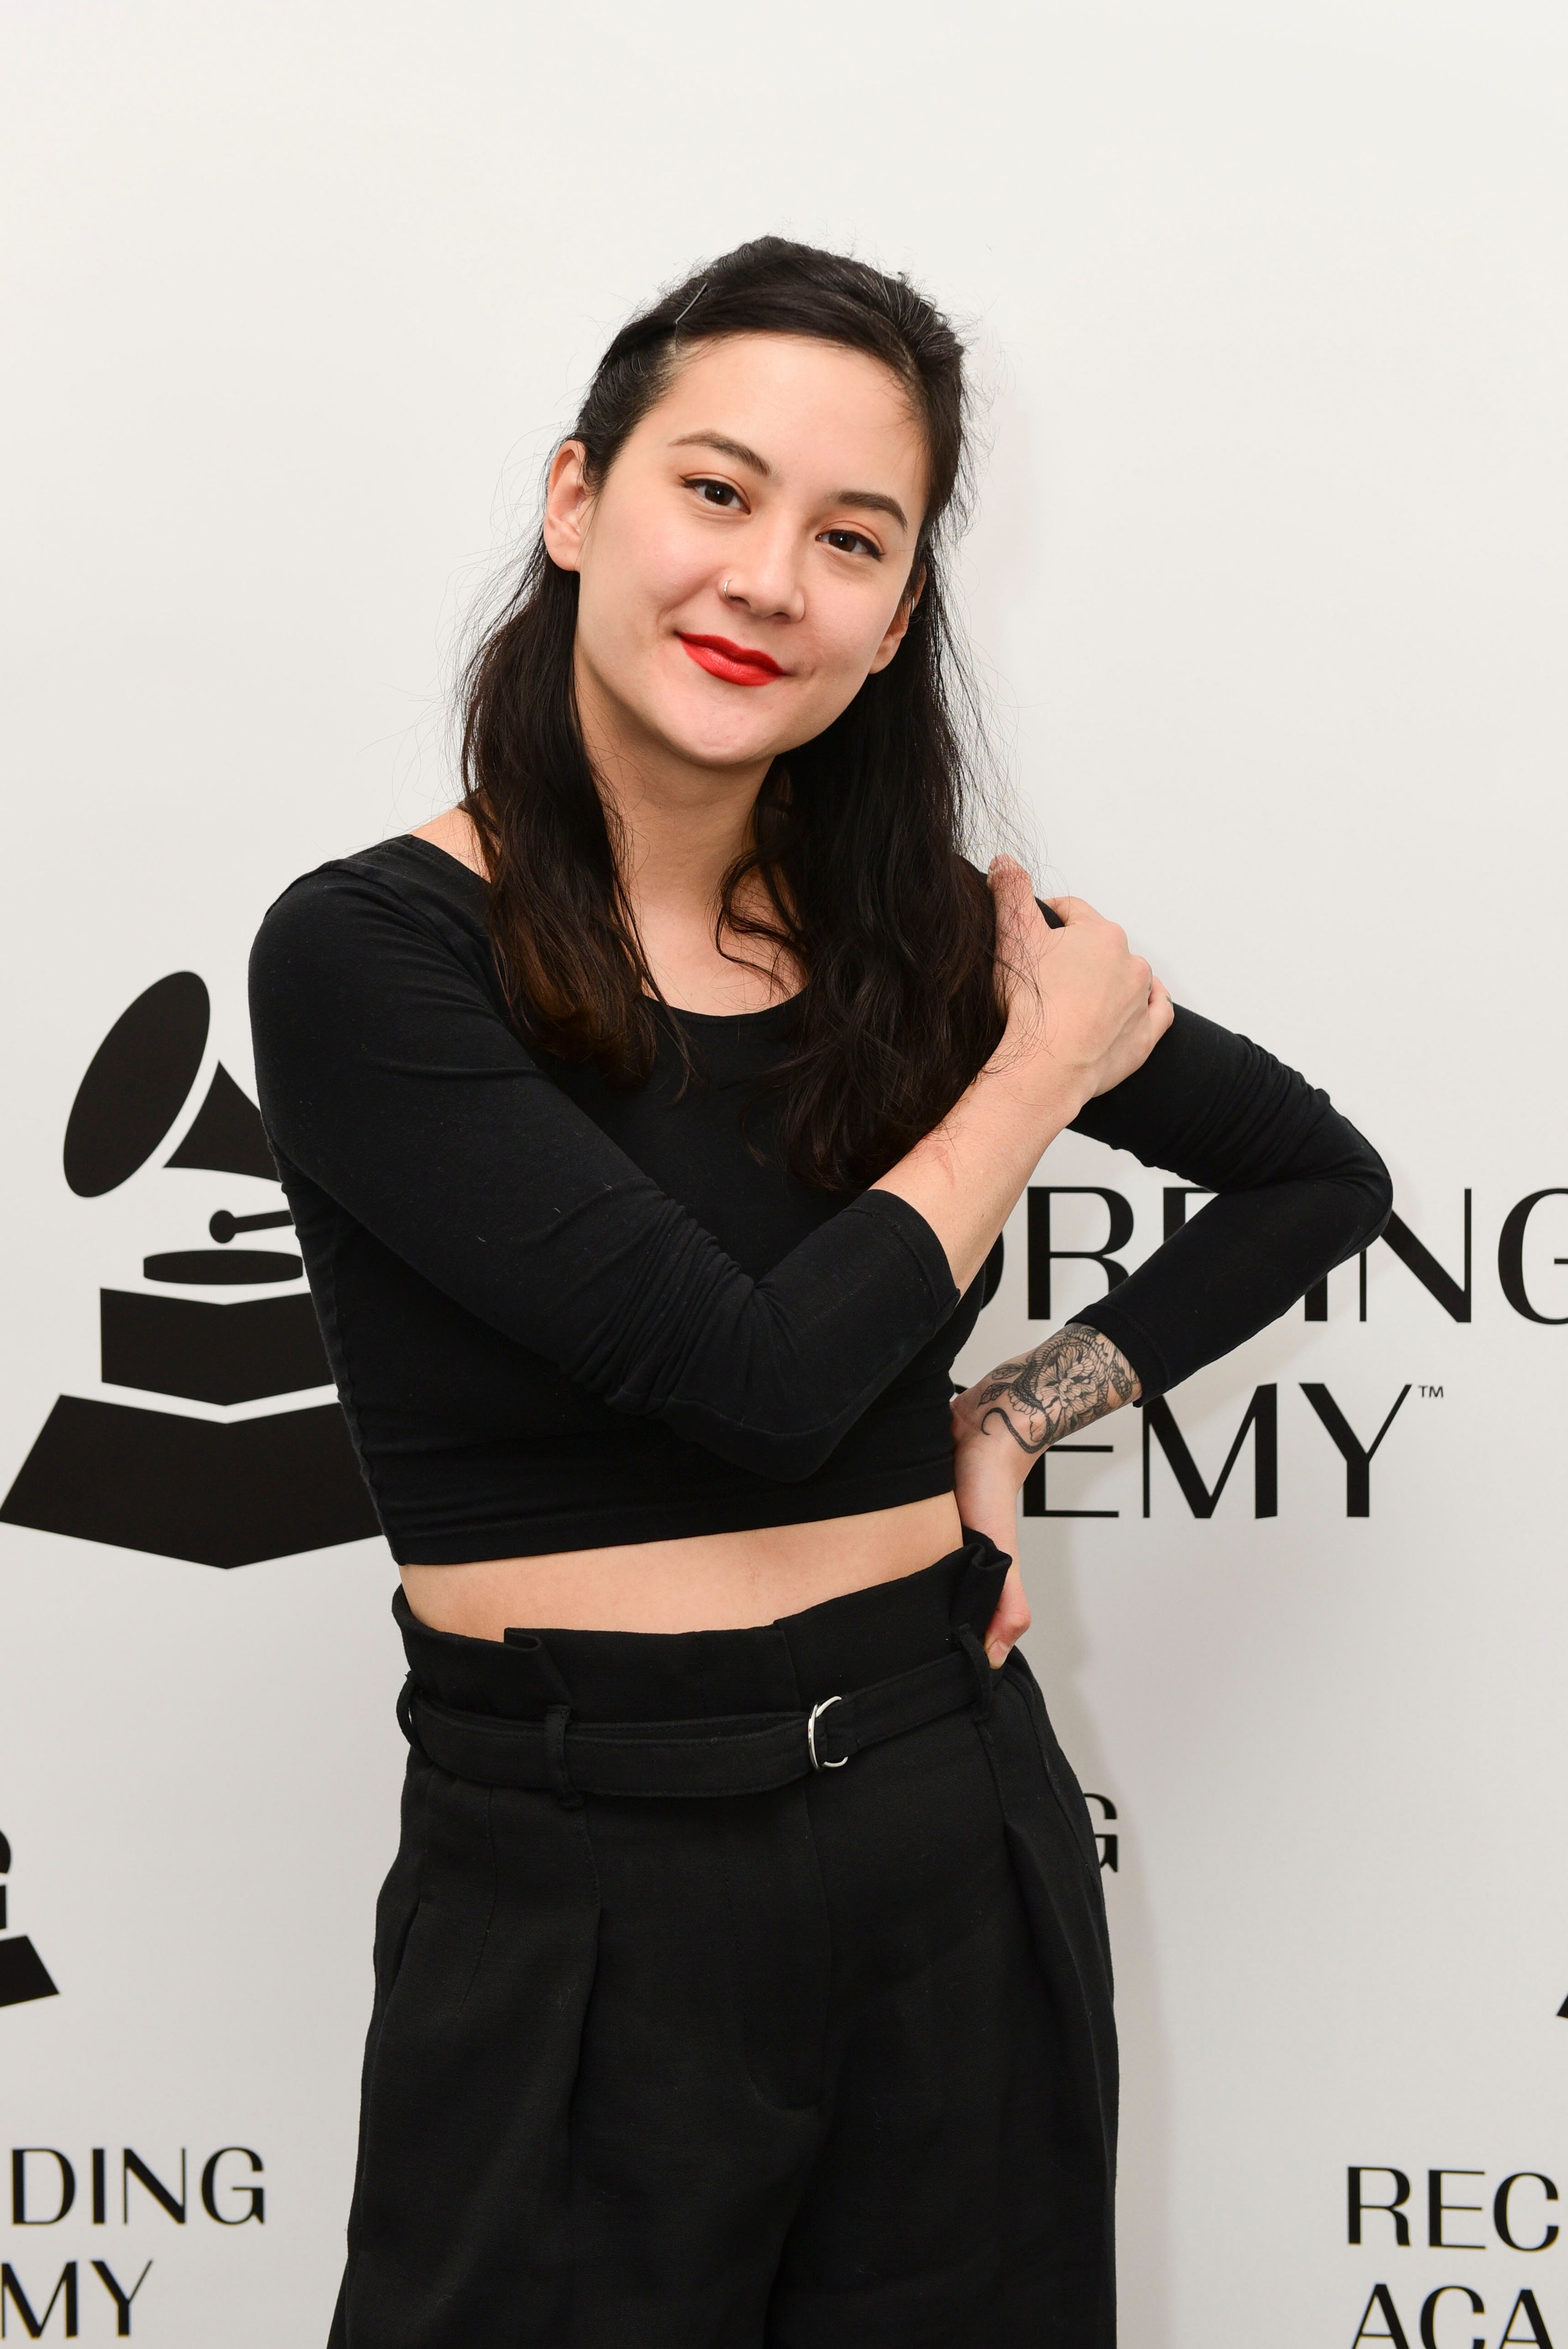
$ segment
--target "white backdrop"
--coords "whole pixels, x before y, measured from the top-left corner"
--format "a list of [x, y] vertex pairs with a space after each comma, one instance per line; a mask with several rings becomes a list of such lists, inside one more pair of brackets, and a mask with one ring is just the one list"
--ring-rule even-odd
[[[1158, 1446], [1142, 1515], [1139, 1414], [1050, 1474], [1049, 1506], [1120, 1514], [1027, 1521], [1033, 1658], [1084, 1782], [1117, 1806], [1113, 1913], [1124, 2039], [1123, 2335], [1133, 2349], [1568, 2343], [1568, 2242], [1510, 2250], [1492, 2208], [1506, 2178], [1540, 2172], [1568, 2196], [1563, 1526], [1563, 1332], [1508, 1302], [1497, 1247], [1514, 1204], [1568, 1180], [1562, 1058], [1568, 35], [1556, 7], [1448, 0], [824, 5], [713, 16], [602, 5], [14, 5], [0, 29], [8, 333], [4, 1099], [9, 1176], [0, 1489], [17, 1475], [60, 1395], [159, 1405], [99, 1380], [98, 1289], [136, 1288], [143, 1251], [197, 1246], [211, 1212], [267, 1207], [256, 1177], [150, 1162], [103, 1197], [67, 1188], [61, 1139], [82, 1072], [128, 1003], [175, 969], [205, 978], [213, 1022], [184, 1125], [222, 1063], [249, 1088], [242, 966], [261, 911], [294, 873], [446, 803], [440, 709], [456, 625], [530, 504], [538, 465], [613, 326], [657, 282], [748, 234], [778, 228], [906, 267], [976, 326], [994, 445], [965, 586], [1048, 883], [1114, 909], [1182, 999], [1306, 1068], [1385, 1150], [1403, 1220], [1462, 1289], [1466, 1191], [1474, 1195], [1469, 1319], [1383, 1246], [1333, 1279], [1327, 1321], [1292, 1318], [1172, 1397], [1172, 1413], [1210, 1488], [1255, 1389], [1277, 1390], [1278, 1515], [1258, 1518], [1250, 1440], [1211, 1518], [1196, 1518]], [[128, 2323], [154, 2349], [277, 2349], [323, 2339], [341, 2256], [374, 1889], [392, 1849], [400, 1755], [386, 1549], [366, 1539], [233, 1571], [11, 1523], [0, 1526], [0, 2138], [46, 2151], [0, 2170], [0, 2307], [98, 2341], [150, 2259]], [[1130, 1263], [1159, 1237], [1161, 1178], [1068, 1137], [1037, 1180], [1119, 1191], [1135, 1213]], [[1531, 1215], [1521, 1265], [1534, 1311], [1568, 1318], [1568, 1197]], [[1346, 1470], [1305, 1385], [1325, 1388], [1365, 1444], [1410, 1386], [1370, 1469], [1370, 1516], [1346, 1516]], [[971, 1366], [1031, 1334], [1023, 1215]], [[1100, 1245], [1106, 1208], [1083, 1198], [1053, 1208], [1057, 1247]], [[1502, 2212], [1525, 2246], [1554, 2214], [1528, 2178]], [[1373, 2203], [1408, 2199], [1346, 2240], [1349, 2167]], [[1103, 1278], [1068, 1262], [1053, 1281], [1058, 1316]], [[166, 1404], [223, 1426], [266, 1408]]]

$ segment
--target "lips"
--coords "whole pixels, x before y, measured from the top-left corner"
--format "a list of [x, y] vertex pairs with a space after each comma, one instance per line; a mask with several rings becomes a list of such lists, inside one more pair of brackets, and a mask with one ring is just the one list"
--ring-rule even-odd
[[735, 684], [752, 687], [765, 685], [787, 674], [769, 655], [758, 649], [740, 646], [720, 636], [680, 633], [679, 639], [690, 658], [710, 674]]

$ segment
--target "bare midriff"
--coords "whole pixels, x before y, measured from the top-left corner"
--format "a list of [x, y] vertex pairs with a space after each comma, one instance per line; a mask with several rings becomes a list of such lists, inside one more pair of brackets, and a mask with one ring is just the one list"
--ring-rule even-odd
[[478, 1562], [405, 1565], [400, 1574], [415, 1616], [436, 1630], [499, 1640], [509, 1628], [664, 1632], [743, 1628], [766, 1624], [845, 1594], [917, 1572], [959, 1546], [962, 1535], [956, 1503], [951, 1493], [889, 1508], [810, 1523]]

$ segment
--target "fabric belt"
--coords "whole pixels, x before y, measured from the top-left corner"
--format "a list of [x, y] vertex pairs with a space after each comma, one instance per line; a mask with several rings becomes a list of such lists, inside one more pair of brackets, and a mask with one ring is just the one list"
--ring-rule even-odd
[[634, 1797], [710, 1796], [767, 1792], [820, 1772], [841, 1768], [858, 1752], [969, 1706], [984, 1713], [990, 1705], [994, 1675], [975, 1633], [966, 1626], [955, 1630], [954, 1651], [925, 1664], [857, 1691], [829, 1696], [807, 1711], [639, 1723], [577, 1723], [565, 1704], [548, 1709], [542, 1721], [519, 1722], [458, 1709], [421, 1693], [410, 1675], [397, 1702], [398, 1721], [410, 1744], [443, 1772], [486, 1785], [553, 1791], [570, 1806], [587, 1795]]

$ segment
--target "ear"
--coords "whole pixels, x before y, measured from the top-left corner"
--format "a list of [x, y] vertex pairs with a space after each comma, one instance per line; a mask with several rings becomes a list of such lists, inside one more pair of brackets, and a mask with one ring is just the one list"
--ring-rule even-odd
[[582, 551], [593, 505], [593, 494], [586, 481], [584, 443], [570, 439], [558, 448], [549, 471], [542, 531], [546, 551], [557, 567], [573, 572], [581, 569]]
[[878, 674], [890, 664], [906, 634], [911, 618], [923, 591], [926, 574], [923, 564], [914, 576], [902, 599], [871, 664], [869, 674]]

